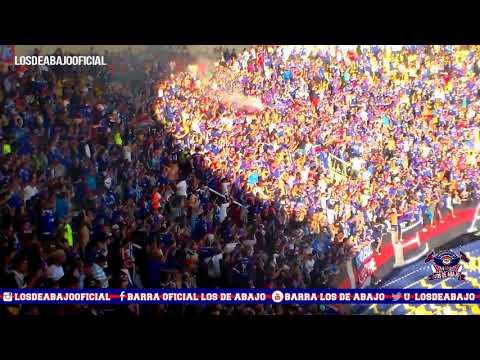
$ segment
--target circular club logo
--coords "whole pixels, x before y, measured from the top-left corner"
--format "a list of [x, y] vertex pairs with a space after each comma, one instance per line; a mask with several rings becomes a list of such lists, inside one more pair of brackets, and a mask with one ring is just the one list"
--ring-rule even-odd
[[282, 292], [278, 290], [277, 290], [272, 293], [272, 298], [273, 302], [278, 303], [282, 302], [284, 298], [284, 296]]
[[441, 260], [444, 266], [449, 266], [451, 264], [452, 260], [451, 256], [447, 255], [445, 255], [441, 257]]

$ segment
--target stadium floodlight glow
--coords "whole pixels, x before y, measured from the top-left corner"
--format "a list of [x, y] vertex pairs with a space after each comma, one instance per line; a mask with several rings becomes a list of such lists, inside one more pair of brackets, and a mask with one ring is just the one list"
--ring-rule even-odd
[[467, 232], [470, 233], [474, 233], [480, 230], [478, 228], [476, 225], [477, 221], [480, 220], [480, 204], [479, 204], [476, 209], [475, 212], [472, 222], [471, 226], [468, 228]]

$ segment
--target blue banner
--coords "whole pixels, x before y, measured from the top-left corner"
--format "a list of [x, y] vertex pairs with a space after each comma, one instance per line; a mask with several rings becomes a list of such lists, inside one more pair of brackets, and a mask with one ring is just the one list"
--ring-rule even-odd
[[281, 304], [412, 304], [480, 304], [480, 289], [345, 289], [236, 289], [226, 290], [204, 289], [64, 289], [2, 289], [0, 293], [0, 303], [5, 305], [12, 304]]

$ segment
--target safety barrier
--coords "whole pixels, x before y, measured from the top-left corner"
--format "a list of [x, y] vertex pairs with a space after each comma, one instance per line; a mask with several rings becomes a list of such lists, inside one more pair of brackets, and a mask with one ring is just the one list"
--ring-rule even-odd
[[432, 249], [444, 246], [461, 236], [469, 233], [473, 233], [479, 230], [480, 218], [480, 200], [470, 200], [454, 207], [455, 219], [446, 208], [441, 210], [442, 222], [432, 224], [424, 224], [421, 220], [405, 227], [399, 231], [399, 236], [397, 240], [392, 230], [384, 234], [380, 253], [373, 252], [372, 244], [368, 245], [351, 260], [342, 265], [340, 273], [330, 283], [330, 287], [349, 288], [360, 288], [372, 286], [372, 278], [376, 280], [385, 278], [395, 269], [412, 263], [421, 259]]
[[[227, 200], [227, 197], [223, 194], [220, 193], [209, 187], [208, 186], [208, 190], [216, 195], [221, 197], [225, 200]], [[232, 202], [237, 205], [243, 207], [247, 207], [234, 199]]]

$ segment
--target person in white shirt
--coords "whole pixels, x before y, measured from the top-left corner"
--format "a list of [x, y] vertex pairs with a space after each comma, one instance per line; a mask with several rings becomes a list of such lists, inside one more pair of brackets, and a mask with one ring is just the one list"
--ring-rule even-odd
[[324, 193], [325, 192], [327, 188], [327, 184], [323, 178], [322, 178], [318, 180], [318, 189], [320, 193]]
[[63, 267], [55, 264], [53, 264], [48, 267], [47, 274], [48, 278], [49, 278], [55, 281], [58, 281], [64, 276], [64, 272]]
[[176, 194], [178, 196], [187, 196], [187, 184], [185, 180], [181, 180], [177, 185], [177, 189]]
[[199, 120], [196, 118], [194, 118], [192, 122], [191, 128], [193, 132], [199, 134], [201, 133], [200, 124]]
[[221, 276], [220, 261], [223, 257], [223, 253], [221, 251], [220, 253], [213, 256], [204, 260], [207, 263], [208, 267], [208, 275], [210, 278], [217, 279]]
[[289, 189], [291, 189], [292, 188], [295, 181], [295, 177], [294, 175], [290, 175], [288, 178], [287, 183]]
[[308, 166], [305, 166], [303, 170], [301, 172], [301, 177], [302, 183], [306, 183], [308, 180], [310, 169], [309, 170]]
[[54, 162], [57, 163], [53, 166], [52, 173], [52, 177], [55, 178], [62, 178], [66, 176], [66, 168], [62, 164], [57, 161]]
[[222, 203], [219, 207], [219, 219], [220, 223], [223, 223], [227, 216], [227, 210], [230, 205], [230, 203], [228, 202], [224, 203]]
[[25, 202], [30, 200], [33, 197], [39, 193], [39, 191], [35, 184], [28, 184], [24, 189], [24, 200]]
[[57, 282], [58, 281], [64, 276], [63, 264], [64, 264], [66, 260], [66, 256], [64, 251], [62, 250], [57, 250], [50, 255], [51, 261], [51, 265], [48, 267], [47, 272], [47, 277]]
[[103, 255], [98, 255], [96, 259], [95, 258], [95, 262], [92, 266], [92, 275], [94, 279], [98, 282], [101, 288], [108, 288], [109, 282], [108, 278], [105, 273], [104, 268], [106, 265], [106, 257]]
[[230, 182], [227, 181], [229, 180], [224, 179], [221, 184], [222, 190], [222, 194], [224, 195], [228, 195], [230, 191]]
[[327, 208], [327, 202], [329, 199], [329, 197], [325, 195], [323, 195], [322, 197], [321, 195], [320, 201], [320, 205], [323, 210], [326, 210]]
[[132, 162], [131, 149], [131, 148], [127, 143], [124, 147], [123, 145], [123, 150], [124, 160], [129, 161], [127, 162]]
[[370, 197], [368, 193], [368, 192], [364, 192], [361, 196], [361, 203], [362, 207], [366, 207], [368, 204], [369, 199], [370, 201]]
[[105, 188], [110, 189], [112, 184], [112, 178], [108, 175], [107, 175], [104, 182]]
[[362, 158], [356, 157], [352, 159], [352, 169], [355, 174], [359, 174], [363, 166], [364, 162], [364, 161]]
[[327, 214], [327, 220], [329, 225], [332, 225], [335, 221], [335, 211], [333, 209], [329, 208], [328, 208], [326, 212]]
[[455, 214], [454, 213], [453, 205], [452, 201], [452, 197], [448, 192], [446, 195], [446, 207], [451, 213], [452, 214], [452, 218], [456, 218]]
[[88, 142], [86, 145], [85, 143], [84, 149], [85, 153], [88, 158], [91, 158], [91, 152]]
[[305, 250], [305, 255], [306, 253], [307, 257], [304, 261], [304, 268], [308, 275], [309, 274], [310, 274], [314, 267], [315, 261], [315, 260], [312, 254], [313, 253], [313, 249], [310, 247]]

